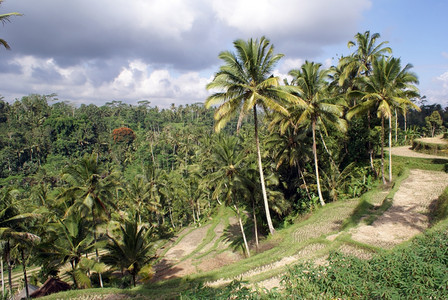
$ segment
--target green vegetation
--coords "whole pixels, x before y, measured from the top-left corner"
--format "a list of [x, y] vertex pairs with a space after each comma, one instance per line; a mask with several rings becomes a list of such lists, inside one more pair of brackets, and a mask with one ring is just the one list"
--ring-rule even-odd
[[412, 149], [419, 152], [436, 155], [443, 156], [448, 156], [448, 143], [430, 143], [417, 139], [413, 141], [412, 145]]
[[[417, 137], [440, 133], [448, 119], [448, 113], [439, 106], [417, 106], [412, 102], [419, 97], [414, 84], [418, 81], [409, 64], [402, 68], [400, 59], [383, 55], [392, 53], [392, 49], [384, 47], [385, 42], [377, 43], [380, 35], [368, 32], [356, 34], [353, 54], [340, 59], [337, 66], [325, 70], [320, 63], [307, 62], [290, 71], [291, 83], [272, 75], [276, 64], [284, 55], [275, 53], [273, 45], [265, 38], [234, 41], [236, 53], [225, 51], [218, 54], [223, 63], [207, 88], [217, 91], [202, 103], [166, 108], [151, 107], [149, 101], [141, 101], [136, 107], [116, 100], [101, 106], [90, 105], [72, 106], [53, 95], [29, 95], [11, 102], [0, 101], [0, 250], [8, 272], [8, 290], [12, 293], [23, 273], [24, 283], [28, 282], [27, 267], [33, 265], [33, 282], [40, 284], [49, 276], [58, 276], [70, 282], [74, 289], [87, 290], [67, 292], [66, 297], [78, 296], [82, 293], [121, 293], [140, 297], [176, 297], [182, 292], [184, 298], [206, 297], [285, 297], [294, 291], [254, 291], [237, 281], [222, 289], [212, 289], [202, 285], [210, 281], [231, 282], [241, 274], [251, 272], [250, 285], [283, 273], [283, 259], [294, 261], [306, 253], [309, 259], [321, 258], [345, 244], [376, 257], [365, 262], [335, 253], [329, 258], [331, 268], [300, 264], [283, 277], [283, 282], [304, 296], [320, 294], [330, 297], [392, 297], [414, 288], [398, 274], [382, 274], [378, 268], [388, 261], [398, 265], [400, 256], [408, 257], [407, 264], [426, 263], [427, 257], [421, 257], [423, 242], [415, 242], [409, 249], [383, 254], [381, 249], [353, 241], [347, 231], [362, 222], [369, 224], [390, 207], [393, 196], [411, 168], [446, 171], [446, 159], [413, 159], [397, 157], [385, 159], [385, 131], [389, 133], [388, 147], [419, 141]], [[247, 257], [241, 262], [175, 279], [146, 283], [153, 275], [152, 265], [160, 261], [169, 249], [203, 225], [206, 235], [183, 260], [191, 260], [197, 270], [201, 260], [224, 252], [220, 245], [225, 242]], [[421, 268], [435, 275], [421, 280], [415, 288], [421, 297], [446, 295], [440, 288], [439, 263], [434, 261], [435, 269], [426, 265]], [[435, 220], [443, 220], [447, 213], [446, 191], [436, 204]], [[238, 235], [228, 229], [231, 215], [237, 219]], [[428, 234], [428, 247], [443, 242]], [[215, 231], [219, 226], [229, 231], [219, 238]], [[432, 292], [421, 287], [429, 280], [434, 284]], [[380, 290], [377, 281], [392, 279]], [[344, 277], [353, 279], [355, 287], [343, 282]], [[347, 273], [347, 264], [353, 265], [354, 273]], [[264, 268], [268, 263], [276, 267], [268, 272]], [[365, 286], [365, 294], [359, 295], [359, 288]], [[331, 273], [340, 268], [341, 276]], [[105, 287], [93, 291], [89, 287]], [[389, 166], [389, 177], [384, 173]]]

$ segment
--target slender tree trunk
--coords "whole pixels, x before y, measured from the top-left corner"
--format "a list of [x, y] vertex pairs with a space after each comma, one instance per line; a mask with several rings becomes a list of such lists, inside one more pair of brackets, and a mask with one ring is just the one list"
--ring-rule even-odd
[[311, 199], [312, 201], [311, 195], [310, 195], [306, 180], [305, 179], [304, 175], [299, 164], [300, 163], [297, 163], [298, 173], [302, 180], [304, 184], [307, 195], [310, 201]]
[[392, 119], [391, 121], [392, 116], [390, 116], [389, 119], [389, 182], [392, 182], [392, 155], [391, 151], [392, 145]]
[[198, 199], [197, 204], [197, 218], [199, 222], [200, 218], [200, 214], [201, 210], [200, 209], [200, 204]]
[[76, 288], [80, 288], [79, 287], [76, 280], [75, 271], [76, 268], [73, 262], [74, 261], [70, 261], [70, 262], [72, 269], [72, 279], [74, 283], [74, 285]]
[[[370, 164], [372, 170], [376, 177], [378, 174], [375, 168], [374, 161], [374, 152], [372, 144], [369, 137], [368, 142], [368, 148]], [[371, 120], [370, 111], [367, 112], [368, 131], [370, 134], [371, 127], [370, 129]]]
[[9, 240], [6, 241], [5, 250], [5, 258], [7, 263], [8, 269], [8, 279], [9, 291], [11, 298], [13, 294], [12, 281], [12, 266], [11, 262], [10, 253], [11, 249], [10, 248], [10, 244]]
[[315, 170], [317, 186], [319, 199], [321, 205], [324, 206], [325, 204], [321, 191], [319, 173], [318, 168], [318, 164], [317, 149], [315, 132], [316, 130], [316, 122], [317, 121], [313, 120], [312, 125], [313, 149], [314, 159], [315, 166]]
[[384, 129], [385, 131], [384, 121], [384, 117], [382, 114], [381, 119], [381, 173], [383, 184], [386, 184], [384, 166], [384, 142], [385, 136]]
[[258, 127], [257, 115], [256, 106], [254, 106], [254, 126], [256, 145], [257, 151], [258, 163], [262, 192], [265, 210], [267, 222], [270, 234], [273, 235], [275, 232], [270, 214], [269, 207], [266, 190], [262, 165], [260, 146], [259, 144]]
[[169, 207], [169, 215], [171, 223], [173, 228], [177, 228], [176, 227], [173, 221], [172, 213], [172, 209], [173, 208]]
[[406, 143], [407, 139], [407, 112], [405, 111], [403, 115], [404, 119], [404, 128], [405, 136], [404, 138]]
[[24, 251], [22, 248], [21, 251], [22, 262], [23, 270], [24, 280], [26, 295], [27, 300], [29, 297], [28, 281], [27, 277], [26, 268], [26, 264]]
[[395, 143], [397, 143], [398, 139], [398, 117], [397, 110], [395, 107]]
[[156, 167], [156, 164], [154, 155], [152, 142], [151, 140], [150, 145], [151, 155], [154, 167]]
[[240, 214], [239, 209], [234, 203], [234, 207], [235, 209], [237, 214], [240, 227], [240, 228], [242, 235], [246, 251], [247, 257], [250, 257], [250, 253], [246, 237], [244, 230], [243, 223], [242, 225], [242, 220]]
[[253, 212], [254, 228], [254, 232], [255, 240], [256, 250], [258, 251], [259, 242], [258, 237], [258, 231], [257, 220], [255, 208], [255, 200], [252, 196], [252, 208]]
[[[96, 224], [95, 214], [94, 213], [94, 209], [92, 208], [93, 226], [94, 226], [93, 230], [93, 234], [95, 246], [96, 261], [99, 262], [99, 254], [97, 244]], [[100, 272], [98, 272], [99, 281], [101, 289], [102, 287], [103, 289], [103, 285], [102, 276]]]
[[320, 137], [325, 150], [326, 150], [327, 153], [329, 157], [329, 159], [331, 163], [335, 169], [336, 170], [340, 169], [338, 167], [334, 161], [330, 152], [327, 147], [323, 137], [320, 131], [319, 133]]
[[5, 287], [4, 278], [3, 261], [3, 256], [1, 256], [0, 259], [1, 276], [2, 286], [2, 295], [4, 298], [5, 292]]
[[196, 217], [195, 213], [194, 204], [192, 207], [192, 213], [194, 224], [196, 224]]

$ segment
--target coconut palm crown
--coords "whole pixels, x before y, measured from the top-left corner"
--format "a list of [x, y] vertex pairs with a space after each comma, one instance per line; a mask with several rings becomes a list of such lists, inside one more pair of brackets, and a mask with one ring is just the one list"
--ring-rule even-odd
[[273, 67], [284, 56], [280, 54], [274, 54], [274, 48], [266, 37], [258, 39], [250, 39], [246, 41], [239, 39], [234, 42], [236, 53], [225, 51], [221, 52], [218, 57], [224, 62], [212, 81], [205, 88], [217, 91], [206, 99], [205, 103], [206, 107], [219, 104], [214, 115], [215, 123], [215, 131], [219, 132], [235, 115], [239, 115], [237, 128], [239, 128], [245, 116], [253, 111], [254, 116], [255, 136], [258, 158], [258, 166], [267, 221], [270, 233], [274, 234], [274, 230], [271, 219], [269, 209], [262, 166], [258, 134], [257, 107], [261, 107], [265, 112], [274, 111], [286, 115], [290, 114], [284, 106], [284, 102], [295, 101], [295, 98], [286, 87], [280, 88], [278, 78], [272, 75]]

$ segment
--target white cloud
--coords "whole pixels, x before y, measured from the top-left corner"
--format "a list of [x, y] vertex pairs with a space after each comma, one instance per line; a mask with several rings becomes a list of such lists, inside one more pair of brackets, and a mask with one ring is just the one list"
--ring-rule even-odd
[[204, 86], [210, 81], [211, 72], [217, 71], [219, 61], [216, 57], [221, 50], [232, 50], [231, 41], [238, 38], [258, 37], [265, 34], [276, 47], [275, 52], [287, 55], [280, 62], [275, 72], [281, 79], [286, 78], [289, 70], [300, 67], [304, 60], [318, 57], [326, 46], [345, 41], [353, 36], [354, 30], [364, 11], [371, 6], [370, 0], [202, 0], [89, 0], [65, 1], [41, 0], [37, 3], [26, 0], [4, 1], [1, 8], [7, 11], [19, 11], [25, 15], [9, 24], [3, 36], [14, 47], [11, 55], [0, 63], [0, 79], [2, 83], [2, 95], [9, 100], [32, 93], [44, 94], [57, 93], [60, 99], [100, 105], [111, 100], [134, 101], [148, 99], [161, 106], [177, 103], [202, 101], [209, 95]]
[[218, 18], [229, 26], [236, 28], [242, 32], [249, 35], [258, 34], [264, 34], [268, 36], [281, 34], [286, 35], [305, 36], [310, 39], [317, 38], [314, 34], [325, 28], [329, 32], [336, 32], [342, 29], [347, 30], [360, 19], [363, 11], [369, 8], [371, 4], [369, 0], [342, 0], [338, 1], [330, 0], [280, 0], [276, 1], [270, 0], [216, 0], [211, 4]]
[[443, 106], [448, 106], [448, 70], [435, 78], [434, 79], [432, 85], [429, 89], [423, 90], [421, 92], [422, 95], [426, 95], [430, 103], [438, 103], [442, 105]]
[[[140, 0], [135, 1], [122, 1], [122, 7], [125, 7], [125, 20], [126, 20], [135, 26], [155, 33], [159, 36], [165, 38], [180, 38], [182, 33], [191, 30], [193, 23], [195, 20], [197, 15], [197, 11], [191, 1], [175, 0], [165, 1], [167, 0], [154, 0], [150, 1]], [[119, 10], [115, 12], [117, 16], [122, 15]]]
[[[0, 80], [6, 88], [1, 92], [7, 101], [24, 96], [31, 93], [46, 94], [54, 93], [58, 94], [60, 99], [80, 103], [93, 103], [101, 105], [108, 101], [119, 100], [134, 104], [143, 99], [150, 100], [152, 104], [161, 107], [167, 107], [172, 103], [180, 104], [184, 103], [203, 102], [208, 95], [205, 86], [211, 79], [202, 77], [196, 72], [185, 72], [175, 77], [169, 69], [156, 69], [140, 60], [133, 60], [116, 75], [113, 80], [104, 82], [98, 86], [94, 85], [88, 71], [81, 66], [67, 67], [58, 66], [52, 59], [45, 60], [28, 56], [17, 58], [12, 64], [19, 64], [21, 72], [14, 74], [0, 74]], [[34, 73], [45, 70], [45, 76], [53, 74], [44, 81], [34, 79]], [[21, 94], [15, 92], [21, 90], [25, 91]], [[80, 76], [85, 80], [79, 80]]]

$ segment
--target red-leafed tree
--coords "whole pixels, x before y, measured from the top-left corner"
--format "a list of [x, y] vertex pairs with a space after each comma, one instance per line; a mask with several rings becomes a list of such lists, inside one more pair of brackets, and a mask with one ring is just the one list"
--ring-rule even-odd
[[119, 127], [121, 128], [114, 129], [112, 133], [112, 136], [115, 143], [119, 143], [130, 144], [135, 140], [136, 136], [133, 130], [129, 128], [125, 127]]

